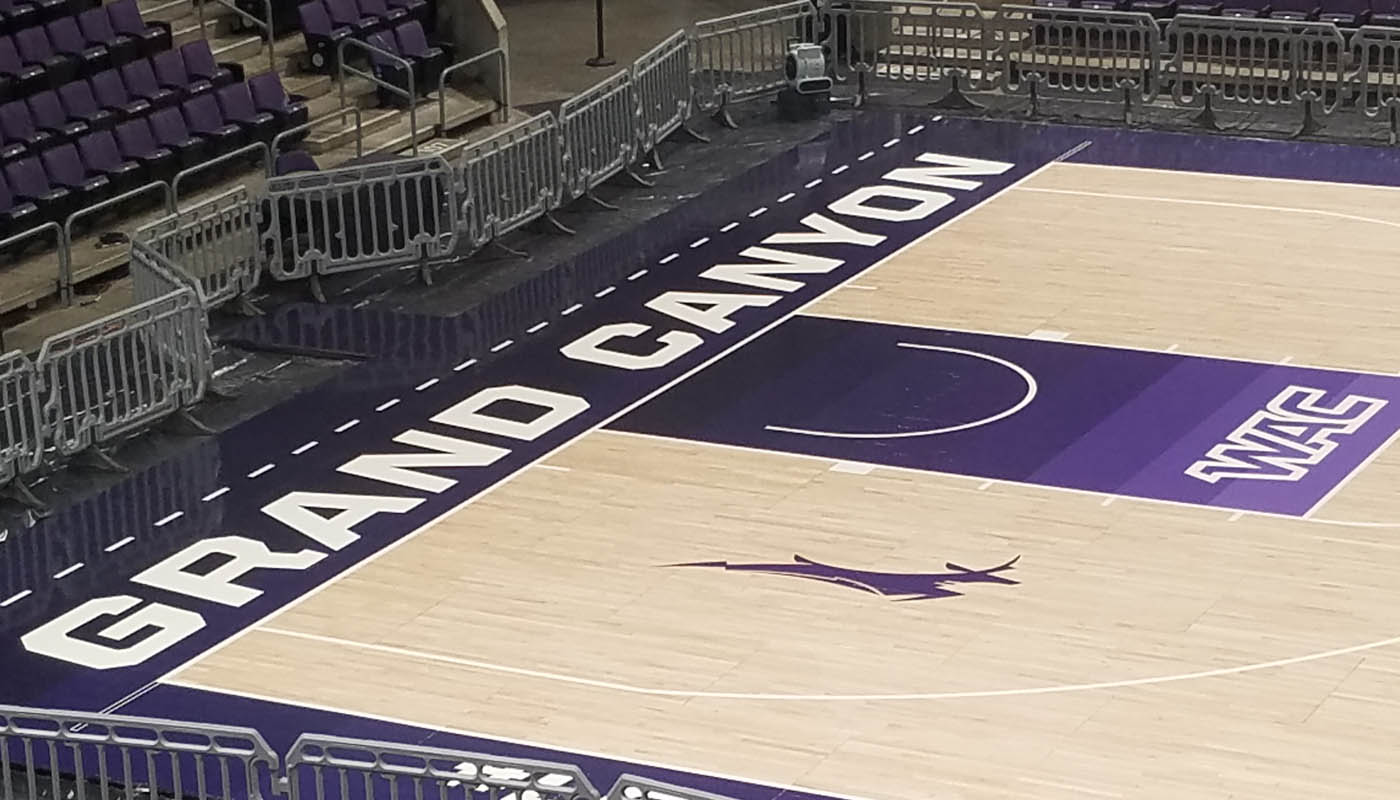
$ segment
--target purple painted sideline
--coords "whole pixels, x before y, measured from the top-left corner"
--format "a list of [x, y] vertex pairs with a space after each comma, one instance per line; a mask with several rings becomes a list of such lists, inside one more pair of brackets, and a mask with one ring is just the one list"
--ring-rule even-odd
[[628, 773], [741, 800], [840, 800], [840, 797], [621, 759], [428, 726], [417, 725], [282, 702], [180, 686], [160, 684], [130, 704], [122, 713], [171, 717], [185, 721], [234, 725], [258, 729], [278, 754], [288, 753], [294, 740], [304, 732], [421, 745], [514, 758], [554, 761], [578, 766], [600, 792], [608, 792], [620, 775]]

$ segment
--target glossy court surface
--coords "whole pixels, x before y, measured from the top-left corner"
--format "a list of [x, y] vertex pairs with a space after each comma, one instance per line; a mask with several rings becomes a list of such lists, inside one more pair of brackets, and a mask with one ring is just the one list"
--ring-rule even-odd
[[374, 332], [366, 364], [10, 541], [0, 579], [5, 702], [254, 725], [279, 748], [304, 729], [579, 762], [599, 786], [623, 768], [738, 797], [1379, 797], [1400, 778], [1400, 619], [1396, 430], [1400, 332], [1397, 327], [1400, 160], [1387, 151], [869, 113], [561, 269], [577, 277], [598, 263], [633, 263], [624, 278], [488, 344], [476, 321], [292, 307], [249, 335], [337, 346], [341, 330]]

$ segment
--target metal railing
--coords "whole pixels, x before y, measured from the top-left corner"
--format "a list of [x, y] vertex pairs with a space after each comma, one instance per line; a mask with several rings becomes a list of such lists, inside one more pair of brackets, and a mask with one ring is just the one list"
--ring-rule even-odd
[[561, 196], [561, 183], [559, 127], [553, 115], [547, 112], [516, 124], [485, 140], [462, 149], [457, 177], [465, 234], [474, 247], [479, 247], [541, 216], [558, 206]]
[[256, 201], [243, 185], [189, 208], [179, 211], [138, 229], [132, 238], [148, 246], [193, 280], [205, 309], [215, 308], [249, 292], [255, 286], [262, 267], [259, 227], [259, 209]]
[[637, 112], [636, 148], [638, 153], [654, 153], [656, 146], [686, 123], [693, 112], [693, 86], [690, 78], [693, 44], [687, 32], [682, 30], [675, 33], [639, 57], [631, 67], [631, 79]]
[[[346, 38], [337, 46], [337, 58], [339, 77], [340, 104], [342, 108], [346, 107], [346, 97], [347, 75], [353, 75], [366, 79], [377, 87], [406, 100], [410, 127], [410, 154], [415, 158], [418, 154], [418, 138], [416, 81], [412, 63], [398, 55], [353, 38]], [[363, 50], [367, 58], [378, 55], [395, 64], [401, 74], [405, 75], [407, 86], [406, 90], [375, 75], [372, 68], [367, 72], [348, 65], [346, 57], [346, 48], [353, 45], [355, 49]]]
[[1357, 64], [1355, 79], [1357, 94], [1356, 104], [1366, 116], [1373, 118], [1384, 115], [1389, 125], [1389, 140], [1391, 144], [1400, 143], [1400, 29], [1366, 26], [1359, 29], [1350, 42], [1353, 63]]
[[286, 140], [333, 120], [338, 121], [343, 128], [345, 115], [352, 115], [355, 121], [354, 130], [355, 134], [356, 158], [364, 156], [363, 114], [358, 106], [347, 106], [302, 124], [281, 131], [273, 138], [269, 146], [269, 161], [266, 173], [268, 177], [273, 176], [277, 157], [282, 144]]
[[181, 182], [191, 176], [211, 171], [228, 163], [246, 158], [251, 154], [259, 154], [263, 174], [271, 174], [273, 162], [269, 145], [260, 141], [256, 141], [224, 154], [182, 170], [173, 177], [170, 187], [172, 211], [178, 211], [180, 200], [179, 189]]
[[702, 110], [718, 112], [731, 103], [766, 94], [781, 87], [785, 80], [785, 61], [790, 40], [813, 41], [816, 37], [816, 11], [809, 0], [798, 1], [698, 22], [691, 29], [695, 101]]
[[572, 199], [590, 194], [595, 187], [626, 169], [637, 157], [636, 105], [629, 71], [623, 70], [605, 79], [561, 104], [559, 115], [561, 147], [562, 188], [565, 196]]
[[[95, 216], [142, 196], [156, 192], [161, 194], [166, 211], [174, 210], [173, 197], [171, 186], [163, 182], [153, 182], [92, 205], [81, 208], [67, 217], [63, 226], [60, 250], [67, 254], [71, 254], [73, 239], [73, 231], [77, 222], [82, 219]], [[71, 257], [61, 259], [60, 294], [66, 304], [71, 305], [73, 297], [74, 277], [71, 267]]]
[[500, 48], [493, 48], [464, 60], [450, 65], [440, 73], [437, 86], [439, 113], [438, 132], [444, 135], [447, 129], [446, 89], [449, 85], [449, 79], [452, 73], [489, 60], [495, 61], [495, 99], [505, 114], [509, 114], [510, 102], [509, 62], [506, 53]]
[[43, 455], [44, 433], [40, 416], [38, 374], [33, 362], [20, 351], [13, 351], [0, 356], [0, 487], [40, 467]]
[[948, 94], [967, 89], [986, 91], [995, 85], [997, 73], [995, 65], [1003, 44], [990, 20], [971, 2], [937, 2], [913, 0], [896, 7], [876, 0], [854, 0], [823, 15], [821, 22], [821, 40], [833, 51], [833, 73], [839, 81], [857, 77], [858, 100], [864, 101], [868, 83], [877, 80], [898, 83], [926, 83], [945, 87]]
[[[273, 0], [262, 0], [266, 19], [259, 19], [256, 15], [248, 13], [227, 0], [212, 0], [212, 1], [237, 14], [240, 18], [262, 31], [262, 41], [265, 45], [268, 53], [270, 69], [274, 72], [278, 71], [275, 52], [275, 41], [276, 35], [273, 24]], [[200, 38], [213, 39], [206, 30], [205, 3], [211, 0], [196, 0], [195, 5], [197, 9]], [[277, 2], [286, 2], [290, 0], [277, 0]]]

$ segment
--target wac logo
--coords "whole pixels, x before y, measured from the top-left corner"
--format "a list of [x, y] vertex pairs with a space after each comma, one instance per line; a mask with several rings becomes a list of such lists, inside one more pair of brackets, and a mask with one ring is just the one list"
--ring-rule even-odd
[[992, 583], [1018, 586], [1018, 581], [1003, 577], [999, 573], [1012, 569], [1019, 559], [1019, 555], [1004, 564], [983, 570], [972, 570], [950, 562], [944, 564], [948, 572], [936, 573], [903, 573], [857, 570], [820, 563], [794, 554], [792, 563], [769, 563], [735, 564], [724, 561], [698, 562], [667, 565], [674, 567], [698, 567], [721, 568], [727, 571], [750, 572], [787, 576], [831, 583], [903, 601], [959, 596], [963, 593], [945, 587], [949, 584], [972, 583]]
[[1387, 404], [1385, 400], [1357, 395], [1347, 395], [1332, 405], [1324, 404], [1325, 390], [1292, 385], [1284, 389], [1227, 436], [1225, 441], [1212, 447], [1203, 459], [1196, 461], [1185, 470], [1186, 475], [1213, 484], [1225, 478], [1283, 481], [1299, 481], [1338, 446], [1333, 437], [1353, 434]]

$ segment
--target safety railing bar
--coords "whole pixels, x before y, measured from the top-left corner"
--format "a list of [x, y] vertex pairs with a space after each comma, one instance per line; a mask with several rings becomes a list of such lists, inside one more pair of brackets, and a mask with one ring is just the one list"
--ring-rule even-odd
[[238, 149], [181, 171], [175, 175], [171, 183], [172, 195], [172, 211], [177, 211], [179, 204], [179, 185], [181, 180], [191, 175], [205, 171], [229, 161], [242, 157], [254, 152], [262, 152], [264, 175], [270, 168], [270, 158], [268, 144], [261, 142], [253, 142]]
[[[232, 11], [261, 29], [265, 32], [265, 41], [268, 51], [271, 71], [277, 72], [277, 67], [275, 53], [275, 34], [273, 26], [272, 5], [271, 0], [263, 0], [263, 6], [267, 17], [266, 21], [262, 20], [225, 0], [212, 0], [218, 4]], [[201, 35], [204, 36], [204, 26], [202, 18], [202, 2], [200, 2], [201, 8]], [[292, 0], [283, 0], [289, 2]]]
[[362, 110], [356, 106], [347, 106], [305, 123], [285, 130], [276, 135], [269, 146], [270, 158], [266, 174], [271, 178], [281, 142], [292, 135], [303, 131], [307, 131], [321, 124], [335, 119], [343, 123], [346, 114], [352, 115], [355, 120], [356, 157], [363, 157], [363, 133]]
[[173, 198], [171, 186], [161, 181], [156, 181], [128, 191], [122, 194], [80, 209], [67, 217], [63, 226], [59, 249], [62, 254], [60, 258], [60, 295], [66, 305], [71, 305], [73, 281], [71, 265], [72, 231], [76, 220], [94, 215], [103, 210], [148, 193], [154, 188], [162, 188], [167, 210], [173, 210]]
[[438, 89], [439, 121], [439, 135], [445, 134], [447, 128], [446, 101], [445, 91], [449, 83], [449, 76], [456, 71], [493, 57], [500, 61], [497, 76], [496, 98], [507, 115], [511, 106], [510, 101], [509, 61], [502, 49], [497, 47], [449, 66], [439, 74]]
[[[353, 38], [346, 38], [341, 41], [337, 48], [337, 60], [341, 74], [340, 87], [341, 106], [345, 107], [346, 72], [368, 79], [377, 86], [390, 90], [397, 96], [405, 98], [408, 103], [411, 143], [411, 155], [416, 157], [418, 153], [418, 142], [416, 110], [416, 83], [411, 62], [395, 54]], [[407, 91], [379, 78], [371, 73], [362, 72], [347, 65], [345, 57], [346, 46], [352, 44], [368, 53], [382, 55], [401, 67], [407, 78]]]

